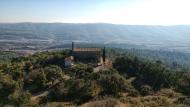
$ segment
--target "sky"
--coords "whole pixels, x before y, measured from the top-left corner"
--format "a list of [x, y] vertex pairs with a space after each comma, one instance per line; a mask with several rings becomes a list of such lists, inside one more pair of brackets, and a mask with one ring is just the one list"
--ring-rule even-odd
[[63, 23], [107, 23], [117, 24], [140, 25], [190, 25], [190, 0], [0, 0], [0, 22], [3, 23], [34, 22]]

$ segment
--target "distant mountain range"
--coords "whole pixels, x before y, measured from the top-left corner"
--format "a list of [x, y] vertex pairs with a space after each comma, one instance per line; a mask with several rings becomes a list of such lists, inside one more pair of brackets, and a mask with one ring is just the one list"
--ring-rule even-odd
[[148, 26], [140, 25], [120, 25], [100, 23], [87, 24], [57, 23], [16, 23], [12, 24], [8, 23], [0, 23], [0, 43], [9, 43], [8, 47], [11, 46], [11, 43], [27, 43], [27, 45], [38, 44], [40, 45], [41, 43], [49, 46], [65, 44], [71, 41], [86, 43], [90, 43], [113, 44], [128, 44], [135, 45], [144, 46], [148, 48], [165, 48], [183, 50], [190, 49], [190, 25], [166, 26]]

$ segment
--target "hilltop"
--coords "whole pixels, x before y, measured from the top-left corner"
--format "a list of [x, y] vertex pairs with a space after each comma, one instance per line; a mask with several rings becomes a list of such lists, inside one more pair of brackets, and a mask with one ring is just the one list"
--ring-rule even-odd
[[0, 103], [3, 107], [4, 105], [25, 106], [37, 106], [41, 105], [49, 107], [56, 106], [74, 106], [91, 107], [95, 106], [99, 107], [116, 106], [116, 105], [121, 107], [126, 106], [130, 107], [137, 106], [156, 106], [154, 107], [172, 106], [176, 107], [181, 106], [189, 106], [189, 100], [190, 73], [182, 69], [180, 70], [173, 70], [169, 68], [163, 63], [161, 61], [153, 60], [141, 59], [140, 57], [132, 55], [113, 53], [108, 53], [106, 57], [114, 63], [110, 66], [105, 69], [101, 69], [95, 72], [93, 69], [94, 67], [89, 63], [85, 63], [81, 62], [72, 67], [68, 68], [64, 68], [64, 59], [70, 55], [69, 50], [61, 50], [63, 51], [46, 52], [42, 52], [36, 53], [32, 55], [24, 57], [18, 57], [14, 58], [10, 61], [5, 61], [0, 64], [0, 96], [1, 98]]

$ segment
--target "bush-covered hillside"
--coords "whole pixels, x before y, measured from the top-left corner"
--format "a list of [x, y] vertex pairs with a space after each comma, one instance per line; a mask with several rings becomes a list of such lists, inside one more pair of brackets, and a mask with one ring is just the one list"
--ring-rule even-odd
[[190, 106], [189, 100], [190, 90], [190, 73], [186, 71], [179, 70], [177, 71], [169, 69], [165, 64], [160, 61], [146, 60], [133, 56], [124, 55], [118, 54], [120, 55], [115, 54], [113, 61], [112, 67], [104, 66], [104, 69], [94, 73], [94, 68], [89, 64], [78, 63], [74, 66], [70, 68], [64, 68], [64, 58], [69, 55], [69, 51], [65, 51], [51, 52], [44, 52], [38, 53], [25, 57], [20, 57], [12, 59], [10, 62], [0, 64], [0, 106], [5, 106], [12, 105], [16, 107], [28, 106], [36, 106], [43, 105], [48, 107], [61, 106], [71, 106], [94, 107], [112, 107], [116, 106], [139, 107], [149, 106], [158, 107], [168, 107], [172, 106], [176, 107], [181, 106]]
[[190, 67], [190, 53], [179, 52], [175, 51], [171, 51], [155, 50], [139, 49], [132, 48], [130, 49], [112, 48], [107, 49], [108, 53], [107, 51], [107, 56], [112, 59], [114, 60], [116, 57], [121, 56], [136, 56], [141, 60], [147, 60], [151, 61], [155, 62], [153, 61], [158, 61], [158, 60], [163, 62], [166, 66], [172, 69], [189, 69]]
[[5, 61], [11, 61], [11, 59], [21, 56], [23, 55], [16, 52], [4, 51], [0, 51], [0, 64], [2, 62], [3, 63]]

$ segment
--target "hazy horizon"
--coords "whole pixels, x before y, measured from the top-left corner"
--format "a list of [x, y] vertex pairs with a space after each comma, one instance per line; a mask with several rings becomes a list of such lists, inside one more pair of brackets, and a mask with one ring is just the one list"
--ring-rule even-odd
[[188, 13], [190, 1], [186, 0], [108, 0], [77, 0], [37, 0], [0, 0], [0, 23], [108, 23], [112, 24], [133, 25], [190, 25], [190, 16]]
[[178, 24], [174, 25], [176, 24], [172, 25], [166, 25], [152, 24], [153, 25], [149, 24], [151, 25], [145, 24], [118, 24], [112, 23], [98, 22], [77, 22], [79, 23], [75, 22], [71, 23], [73, 22], [0, 22], [0, 24], [104, 24], [117, 25], [132, 26], [190, 26], [190, 24]]

